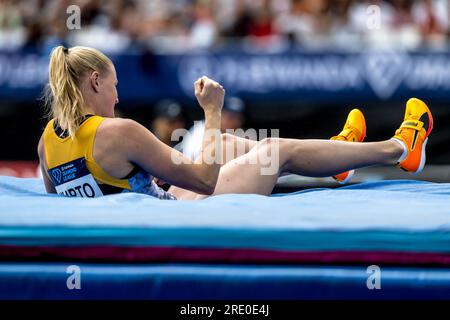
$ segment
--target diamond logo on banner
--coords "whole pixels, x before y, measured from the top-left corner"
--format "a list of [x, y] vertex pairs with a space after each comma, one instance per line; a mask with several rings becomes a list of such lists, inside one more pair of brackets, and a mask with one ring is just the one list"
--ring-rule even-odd
[[401, 52], [377, 51], [379, 52], [371, 52], [361, 55], [362, 58], [366, 79], [376, 95], [382, 99], [387, 99], [393, 95], [404, 79], [410, 64], [410, 58], [408, 54]]

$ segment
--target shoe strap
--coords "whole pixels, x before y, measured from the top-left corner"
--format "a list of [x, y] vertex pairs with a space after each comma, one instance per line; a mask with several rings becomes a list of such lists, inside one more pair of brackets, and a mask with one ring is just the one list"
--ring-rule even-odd
[[410, 120], [406, 120], [401, 124], [400, 128], [408, 128], [416, 130], [420, 132], [423, 127], [424, 123], [420, 121], [416, 120], [408, 119]]
[[343, 129], [341, 133], [339, 133], [339, 136], [344, 137], [346, 141], [351, 141], [352, 136], [353, 137], [355, 138], [355, 142], [357, 142], [359, 141], [358, 136], [362, 136], [361, 135], [360, 131], [356, 128], [348, 125], [347, 127]]
[[346, 141], [348, 140], [344, 137], [340, 135], [336, 135], [338, 136], [334, 136], [329, 139], [331, 140]]
[[423, 140], [427, 137], [427, 133], [424, 127], [423, 128], [424, 123], [420, 121], [416, 120], [411, 120], [410, 118], [409, 120], [405, 120], [401, 125], [399, 129], [396, 130], [395, 135], [396, 137], [401, 139], [402, 140], [404, 139], [400, 138], [402, 135], [402, 129], [412, 129], [418, 131], [419, 135]]

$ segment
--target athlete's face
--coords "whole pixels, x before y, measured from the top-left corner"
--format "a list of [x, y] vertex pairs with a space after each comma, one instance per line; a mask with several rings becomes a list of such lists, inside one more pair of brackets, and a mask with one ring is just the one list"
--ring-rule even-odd
[[103, 117], [115, 117], [114, 108], [118, 101], [118, 96], [116, 87], [118, 83], [114, 66], [111, 64], [106, 71], [99, 72], [94, 70], [90, 75], [83, 90], [83, 94], [87, 105], [90, 110], [87, 110]]
[[116, 70], [112, 64], [106, 72], [93, 71], [89, 78], [90, 87], [86, 95], [88, 102], [87, 102], [96, 114], [103, 117], [114, 118], [114, 107], [119, 101], [117, 94], [117, 81]]
[[105, 87], [102, 91], [103, 98], [102, 96], [104, 110], [103, 110], [105, 117], [114, 117], [114, 109], [119, 100], [118, 99], [117, 86], [118, 82], [117, 78], [116, 71], [112, 64], [109, 69], [111, 69], [105, 75], [103, 83]]

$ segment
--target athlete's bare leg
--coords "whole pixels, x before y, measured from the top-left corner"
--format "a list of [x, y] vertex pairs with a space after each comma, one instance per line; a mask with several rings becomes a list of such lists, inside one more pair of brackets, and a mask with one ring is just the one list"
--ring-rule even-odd
[[[393, 140], [379, 142], [359, 143], [349, 143], [340, 141], [320, 140], [305, 140], [270, 138], [261, 141], [246, 154], [227, 163], [221, 168], [214, 195], [232, 193], [249, 193], [265, 195], [269, 195], [272, 191], [280, 174], [286, 172], [315, 177], [326, 177], [352, 169], [381, 164], [395, 164], [403, 152], [403, 148]], [[266, 163], [262, 163], [261, 159], [267, 159], [269, 154], [275, 161], [270, 164], [275, 170], [269, 174], [263, 174], [263, 169], [268, 167]], [[202, 199], [208, 196], [200, 195], [194, 199]]]
[[[249, 152], [258, 142], [258, 141], [253, 140], [240, 137], [230, 134], [226, 133], [221, 135], [222, 145], [223, 165]], [[175, 186], [171, 186], [168, 191], [172, 194], [178, 199], [191, 200], [195, 199], [198, 195], [197, 193], [181, 188]]]

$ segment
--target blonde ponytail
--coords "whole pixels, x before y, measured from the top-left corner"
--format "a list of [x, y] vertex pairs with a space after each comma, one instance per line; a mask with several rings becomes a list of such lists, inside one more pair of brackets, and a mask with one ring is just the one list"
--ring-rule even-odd
[[61, 128], [68, 133], [70, 137], [74, 138], [84, 113], [84, 99], [81, 88], [81, 81], [83, 76], [92, 71], [107, 72], [109, 67], [112, 63], [111, 60], [98, 50], [86, 47], [73, 47], [69, 49], [62, 46], [58, 46], [53, 49], [50, 56], [49, 71], [49, 89], [47, 88], [46, 100], [50, 108], [49, 116], [53, 118]]

